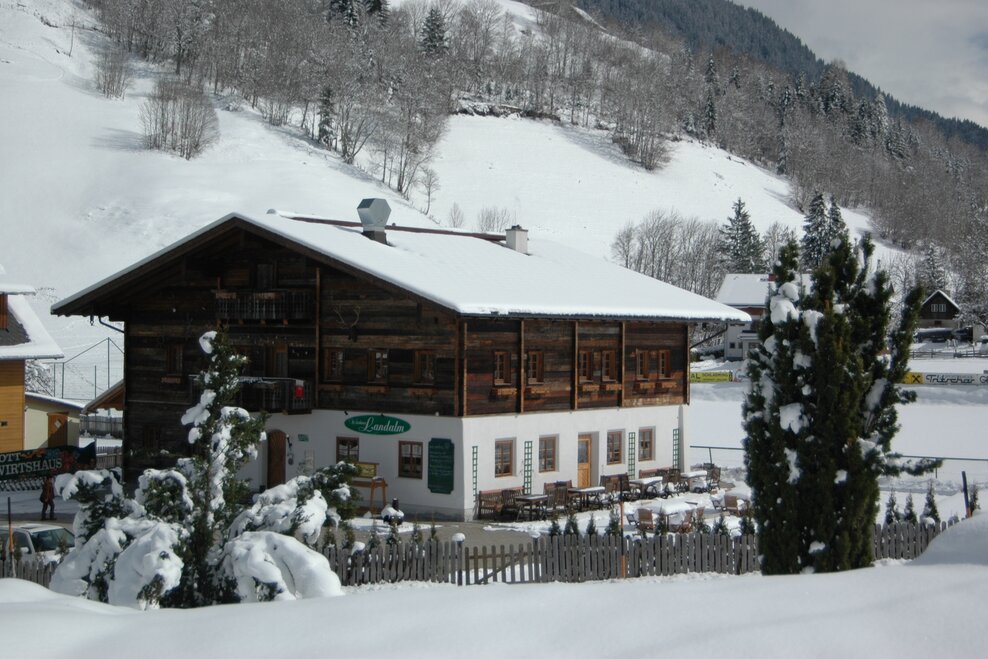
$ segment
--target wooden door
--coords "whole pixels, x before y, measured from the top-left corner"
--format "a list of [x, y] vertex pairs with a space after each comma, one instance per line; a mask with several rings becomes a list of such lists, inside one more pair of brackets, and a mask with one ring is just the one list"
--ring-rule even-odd
[[60, 446], [64, 446], [68, 444], [68, 415], [63, 413], [48, 413], [48, 447]]
[[578, 439], [577, 487], [591, 487], [591, 456], [592, 436], [588, 434], [581, 434]]
[[285, 433], [281, 431], [273, 431], [267, 434], [268, 449], [267, 454], [267, 489], [285, 483], [286, 467], [285, 463], [286, 459], [287, 437]]

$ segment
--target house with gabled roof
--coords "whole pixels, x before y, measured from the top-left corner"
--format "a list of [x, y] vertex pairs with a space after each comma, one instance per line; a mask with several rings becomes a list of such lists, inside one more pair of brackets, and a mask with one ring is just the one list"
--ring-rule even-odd
[[961, 311], [959, 305], [951, 299], [949, 295], [941, 289], [937, 289], [926, 298], [921, 305], [918, 324], [918, 328], [941, 328], [956, 329], [958, 325], [957, 319]]
[[8, 281], [0, 268], [0, 453], [25, 450], [26, 429], [25, 366], [28, 360], [60, 358], [64, 355], [46, 330], [26, 298], [37, 293], [33, 287]]
[[129, 480], [145, 468], [166, 466], [190, 450], [179, 418], [197, 397], [202, 360], [196, 339], [205, 331], [224, 327], [236, 349], [249, 357], [238, 402], [249, 410], [269, 412], [266, 445], [244, 474], [259, 488], [274, 486], [291, 476], [343, 460], [359, 463], [366, 478], [384, 482], [405, 512], [463, 519], [473, 517], [478, 492], [497, 488], [540, 493], [546, 484], [596, 485], [602, 476], [686, 463], [689, 391], [688, 337], [691, 323], [749, 320], [745, 313], [552, 242], [531, 237], [518, 226], [498, 235], [388, 225], [386, 202], [366, 199], [360, 206], [361, 222], [269, 213], [259, 219], [232, 213], [52, 307], [55, 314], [104, 317], [125, 324], [124, 469]]
[[[751, 350], [755, 349], [759, 343], [758, 333], [760, 320], [765, 310], [773, 279], [772, 275], [765, 273], [728, 273], [725, 277], [715, 298], [716, 301], [744, 312], [749, 315], [750, 321], [742, 323], [734, 322], [728, 323], [724, 338], [724, 358], [730, 360], [740, 360], [745, 358]], [[802, 274], [800, 279], [803, 289], [809, 289], [812, 285], [812, 280], [809, 274]]]

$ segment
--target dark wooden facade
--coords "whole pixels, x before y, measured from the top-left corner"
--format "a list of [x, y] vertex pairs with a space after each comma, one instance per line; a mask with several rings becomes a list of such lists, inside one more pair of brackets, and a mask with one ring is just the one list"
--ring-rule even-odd
[[129, 474], [168, 463], [172, 456], [188, 455], [187, 431], [178, 421], [199, 393], [195, 376], [205, 364], [197, 339], [205, 330], [226, 327], [232, 344], [250, 358], [240, 403], [253, 411], [304, 413], [317, 409], [350, 410], [462, 417], [610, 407], [688, 403], [687, 326], [684, 322], [583, 318], [466, 317], [351, 267], [274, 236], [235, 224], [158, 258], [129, 276], [122, 276], [112, 288], [61, 312], [100, 315], [126, 323], [125, 379], [126, 383], [125, 468]]
[[945, 294], [941, 290], [936, 290], [922, 304], [919, 316], [919, 326], [924, 328], [933, 327], [952, 327], [960, 311], [954, 302]]

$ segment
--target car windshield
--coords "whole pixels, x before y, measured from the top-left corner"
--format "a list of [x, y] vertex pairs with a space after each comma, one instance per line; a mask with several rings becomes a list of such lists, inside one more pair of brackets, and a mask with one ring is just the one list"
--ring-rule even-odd
[[35, 550], [39, 552], [50, 551], [56, 551], [62, 549], [67, 550], [71, 548], [74, 542], [74, 537], [72, 533], [63, 528], [50, 529], [33, 531], [31, 534]]

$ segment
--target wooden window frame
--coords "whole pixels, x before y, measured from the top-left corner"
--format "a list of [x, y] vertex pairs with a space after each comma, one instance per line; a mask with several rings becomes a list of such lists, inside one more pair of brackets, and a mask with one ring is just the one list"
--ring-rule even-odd
[[184, 345], [180, 343], [172, 343], [164, 346], [164, 369], [165, 375], [179, 375], [183, 374], [184, 362]]
[[345, 436], [338, 436], [336, 439], [336, 462], [347, 462], [353, 464], [359, 462], [359, 437]]
[[506, 351], [495, 351], [493, 354], [493, 379], [495, 385], [511, 385], [511, 364], [510, 353]]
[[601, 379], [605, 382], [614, 382], [618, 380], [617, 363], [617, 353], [613, 350], [607, 350], [602, 352], [601, 373]]
[[[424, 463], [423, 443], [416, 441], [398, 441], [398, 477], [404, 478], [423, 479]], [[406, 447], [408, 450], [407, 455], [405, 451]]]
[[367, 376], [368, 382], [375, 383], [387, 383], [389, 374], [389, 351], [386, 349], [369, 349], [367, 353]]
[[[608, 431], [606, 437], [606, 457], [608, 465], [619, 464], [623, 463], [624, 431]], [[614, 450], [616, 446], [616, 458]]]
[[[494, 454], [494, 474], [496, 478], [509, 477], [514, 475], [514, 439], [502, 439], [495, 441]], [[504, 460], [506, 450], [507, 460]]]
[[539, 473], [558, 471], [558, 462], [557, 458], [558, 452], [558, 435], [545, 435], [539, 437]]
[[322, 353], [322, 371], [321, 376], [323, 382], [342, 382], [344, 373], [344, 351], [339, 348], [323, 348]]
[[635, 353], [635, 378], [639, 381], [648, 381], [652, 379], [650, 367], [651, 363], [651, 355], [652, 351], [644, 349], [638, 349]]
[[589, 350], [580, 350], [578, 353], [578, 378], [580, 382], [589, 382], [593, 381], [594, 365], [594, 353]]
[[0, 330], [7, 330], [9, 325], [8, 295], [4, 293], [0, 293]]
[[640, 428], [638, 436], [638, 461], [642, 462], [647, 461], [651, 461], [655, 459], [655, 428]]
[[431, 385], [435, 383], [435, 353], [431, 351], [416, 350], [414, 354], [414, 381], [418, 384], [426, 384]]
[[667, 349], [661, 349], [656, 351], [657, 363], [656, 368], [657, 379], [667, 379], [671, 377], [671, 350]]
[[539, 384], [544, 383], [544, 353], [540, 350], [533, 350], [526, 353], [526, 362], [525, 367], [526, 379], [526, 383]]

